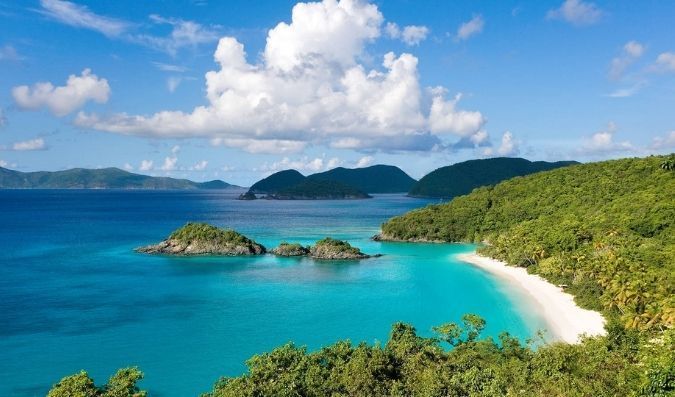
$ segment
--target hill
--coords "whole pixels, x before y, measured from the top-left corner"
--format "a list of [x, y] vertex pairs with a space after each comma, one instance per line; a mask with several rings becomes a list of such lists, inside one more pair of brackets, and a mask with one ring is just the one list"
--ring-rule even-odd
[[528, 269], [556, 284], [566, 284], [578, 303], [590, 309], [603, 310], [608, 317], [619, 317], [627, 327], [645, 329], [675, 326], [675, 199], [675, 171], [660, 166], [668, 161], [664, 155], [645, 158], [626, 159], [579, 165], [512, 179], [491, 187], [480, 188], [447, 204], [426, 207], [392, 219], [382, 226], [382, 239], [409, 240], [489, 242], [480, 251], [485, 254]]
[[327, 171], [308, 176], [309, 179], [320, 180], [325, 180], [337, 182], [352, 186], [364, 192], [371, 193], [395, 193], [408, 192], [416, 181], [398, 167], [389, 165], [374, 165], [368, 167], [351, 169], [340, 167]]
[[277, 172], [255, 183], [249, 188], [249, 192], [257, 194], [268, 194], [275, 193], [282, 189], [290, 187], [304, 181], [306, 177], [296, 170], [289, 169]]
[[503, 158], [496, 158], [471, 160], [436, 169], [419, 180], [409, 191], [409, 195], [415, 197], [427, 197], [450, 198], [469, 193], [475, 188], [483, 186], [492, 185], [511, 178], [579, 163], [574, 161], [549, 162], [539, 161], [533, 162], [520, 158]]
[[274, 193], [268, 194], [268, 198], [272, 199], [287, 200], [318, 200], [353, 199], [359, 199], [372, 198], [369, 195], [352, 186], [337, 182], [322, 180], [305, 179], [305, 180], [292, 186], [281, 189]]
[[184, 179], [178, 179], [166, 177], [154, 177], [132, 173], [116, 168], [90, 169], [77, 168], [61, 171], [49, 172], [45, 171], [31, 172], [21, 172], [0, 167], [0, 188], [31, 189], [148, 189], [225, 189], [238, 187], [219, 180], [200, 183]]

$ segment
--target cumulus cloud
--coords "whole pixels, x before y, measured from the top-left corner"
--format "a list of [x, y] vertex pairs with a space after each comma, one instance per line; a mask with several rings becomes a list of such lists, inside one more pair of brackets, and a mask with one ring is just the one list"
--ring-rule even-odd
[[651, 146], [652, 149], [666, 149], [675, 148], [675, 131], [672, 131], [662, 137], [655, 137]]
[[609, 78], [615, 80], [622, 77], [627, 67], [642, 56], [644, 52], [644, 46], [636, 41], [629, 41], [623, 46], [622, 53], [611, 60], [609, 72]]
[[134, 169], [134, 168], [130, 163], [126, 163], [123, 165], [123, 169], [127, 171], [133, 171]]
[[365, 156], [361, 158], [356, 162], [356, 168], [361, 168], [366, 167], [372, 164], [374, 160], [374, 157], [370, 156]]
[[204, 160], [202, 160], [198, 162], [191, 167], [190, 168], [191, 171], [202, 171], [206, 169], [208, 165], [208, 161]]
[[470, 20], [461, 24], [458, 29], [456, 35], [456, 40], [465, 40], [469, 38], [474, 35], [481, 33], [484, 27], [484, 20], [482, 15], [476, 15]]
[[25, 85], [14, 87], [12, 91], [13, 98], [18, 106], [23, 109], [35, 110], [46, 106], [51, 112], [57, 116], [64, 116], [82, 107], [90, 100], [99, 103], [103, 103], [107, 102], [110, 94], [110, 88], [106, 79], [100, 78], [94, 74], [92, 74], [90, 69], [85, 69], [80, 76], [72, 75], [69, 76], [65, 86], [61, 86], [55, 87], [51, 82], [40, 82], [35, 84], [32, 88]]
[[652, 68], [654, 71], [661, 72], [675, 72], [675, 53], [671, 52], [666, 52], [659, 54]]
[[566, 0], [559, 8], [548, 11], [547, 18], [550, 19], [562, 20], [578, 26], [593, 24], [600, 20], [603, 14], [602, 10], [593, 3], [580, 0]]
[[[232, 37], [222, 37], [213, 56], [220, 69], [205, 73], [207, 105], [197, 107], [190, 112], [168, 110], [149, 115], [131, 115], [123, 113], [103, 118], [95, 114], [80, 113], [75, 121], [77, 125], [116, 133], [158, 137], [201, 137], [210, 139], [212, 144], [238, 148], [254, 153], [290, 153], [302, 151], [309, 144], [329, 144], [335, 147], [358, 142], [361, 149], [365, 149], [418, 150], [422, 144], [428, 149], [435, 147], [444, 135], [463, 137], [479, 131], [486, 121], [480, 113], [457, 109], [458, 98], [447, 100], [443, 89], [425, 91], [420, 88], [416, 57], [407, 53], [397, 55], [392, 52], [384, 54], [380, 68], [368, 69], [357, 61], [362, 57], [365, 45], [379, 37], [383, 18], [376, 5], [354, 0], [326, 1], [317, 3], [300, 3], [293, 7], [291, 23], [282, 22], [268, 32], [267, 40], [259, 63], [249, 64], [243, 44]], [[432, 95], [434, 106], [429, 109], [425, 95]]]
[[299, 159], [292, 160], [286, 156], [279, 161], [271, 163], [264, 163], [258, 170], [268, 173], [272, 173], [289, 169], [294, 169], [300, 171], [316, 172], [324, 170], [324, 159], [319, 157], [315, 158], [303, 157]]
[[616, 142], [614, 139], [617, 129], [616, 125], [612, 122], [610, 122], [605, 130], [596, 132], [589, 138], [585, 139], [581, 148], [581, 153], [594, 154], [627, 151], [634, 150], [635, 148], [629, 141]]
[[139, 166], [139, 171], [149, 171], [153, 169], [153, 166], [154, 164], [152, 160], [142, 160]]
[[430, 30], [425, 26], [411, 25], [405, 26], [402, 30], [397, 24], [389, 21], [385, 26], [384, 31], [387, 36], [394, 39], [399, 39], [409, 46], [414, 46], [425, 40]]
[[520, 151], [519, 147], [520, 145], [519, 141], [516, 139], [510, 131], [506, 131], [502, 136], [500, 144], [496, 149], [492, 147], [487, 147], [483, 149], [483, 155], [487, 156], [491, 156], [496, 155], [508, 157], [517, 155]]
[[12, 144], [12, 150], [17, 151], [28, 151], [45, 150], [46, 146], [45, 142], [43, 138], [37, 138], [24, 141], [16, 142]]

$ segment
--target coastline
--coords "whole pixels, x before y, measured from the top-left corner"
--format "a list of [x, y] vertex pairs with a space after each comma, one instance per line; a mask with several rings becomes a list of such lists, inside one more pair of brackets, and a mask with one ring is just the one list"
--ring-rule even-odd
[[474, 253], [460, 254], [456, 256], [460, 261], [470, 264], [486, 271], [496, 276], [514, 286], [526, 292], [532, 303], [542, 316], [554, 339], [572, 344], [578, 343], [581, 335], [593, 336], [606, 334], [604, 327], [606, 321], [600, 313], [582, 308], [575, 303], [572, 295], [565, 292], [559, 287], [552, 284], [537, 275], [528, 274], [525, 268], [510, 266], [503, 262]]

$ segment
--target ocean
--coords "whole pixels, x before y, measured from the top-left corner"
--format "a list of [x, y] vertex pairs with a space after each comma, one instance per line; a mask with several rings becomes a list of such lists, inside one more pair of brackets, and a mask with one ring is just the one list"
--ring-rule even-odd
[[[545, 325], [526, 305], [526, 299], [484, 271], [454, 260], [454, 254], [472, 251], [475, 247], [468, 244], [433, 244], [381, 243], [370, 240], [385, 219], [434, 202], [397, 195], [376, 195], [374, 199], [349, 201], [236, 201], [237, 193], [222, 191], [35, 190], [0, 190], [0, 396], [42, 396], [61, 378], [85, 368], [99, 385], [122, 366], [136, 365], [146, 374], [140, 385], [158, 397], [196, 396], [209, 390], [219, 377], [243, 374], [247, 358], [290, 341], [313, 350], [342, 339], [385, 344], [392, 323], [399, 321], [412, 323], [421, 335], [432, 336], [431, 327], [459, 319], [465, 313], [477, 313], [488, 321], [484, 335], [496, 337], [503, 330], [525, 340]], [[271, 256], [226, 258], [218, 257], [181, 258], [138, 254], [132, 249], [159, 241], [188, 221], [208, 222], [221, 227], [231, 227], [271, 249], [282, 241], [308, 244], [327, 236], [346, 240], [370, 254], [380, 253], [384, 256], [360, 261], [333, 262]]]

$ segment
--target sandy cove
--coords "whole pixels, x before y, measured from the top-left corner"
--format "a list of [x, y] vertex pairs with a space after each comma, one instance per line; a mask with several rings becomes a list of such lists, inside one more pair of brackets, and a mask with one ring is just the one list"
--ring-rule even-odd
[[544, 318], [554, 339], [570, 343], [578, 343], [581, 335], [585, 334], [589, 336], [605, 335], [605, 319], [600, 313], [578, 307], [571, 294], [564, 292], [561, 288], [550, 283], [539, 276], [528, 274], [525, 268], [510, 266], [503, 262], [476, 254], [457, 254], [458, 259], [482, 269], [525, 291]]

